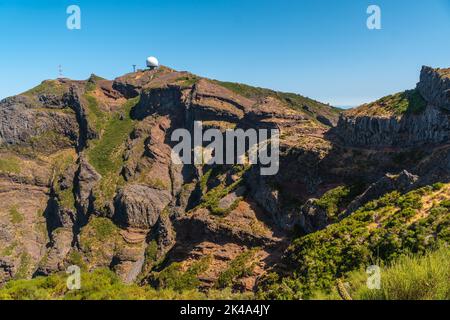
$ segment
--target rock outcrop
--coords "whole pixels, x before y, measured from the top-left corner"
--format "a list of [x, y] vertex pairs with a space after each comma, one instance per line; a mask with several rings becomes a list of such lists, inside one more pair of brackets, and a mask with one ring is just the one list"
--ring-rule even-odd
[[423, 67], [421, 72], [420, 81], [417, 85], [416, 90], [381, 99], [376, 103], [365, 105], [345, 113], [341, 116], [334, 132], [341, 142], [346, 145], [365, 148], [370, 147], [390, 147], [403, 148], [415, 146], [432, 144], [436, 145], [447, 143], [450, 138], [450, 88], [450, 69], [434, 69], [427, 67]]
[[73, 238], [73, 233], [72, 229], [64, 228], [61, 228], [54, 230], [51, 236], [50, 244], [49, 248], [40, 262], [37, 270], [34, 275], [48, 275], [52, 273], [65, 270], [65, 264], [66, 258], [68, 254], [72, 248]]
[[144, 229], [150, 229], [155, 225], [163, 211], [171, 201], [171, 196], [169, 192], [165, 190], [159, 190], [142, 185], [129, 185], [119, 192], [115, 201], [115, 214], [114, 219], [121, 225], [128, 227]]
[[79, 208], [85, 217], [87, 217], [92, 205], [93, 197], [93, 190], [95, 186], [102, 177], [88, 161], [85, 156], [82, 155], [79, 160], [79, 164], [78, 169], [75, 176], [74, 183], [75, 188], [76, 192], [76, 198]]
[[433, 144], [437, 145], [443, 143], [448, 142], [450, 138], [450, 116], [440, 108], [429, 105], [423, 113], [417, 114], [407, 114], [401, 117], [388, 117], [354, 116], [341, 116], [336, 129], [337, 134], [344, 144], [360, 147], [392, 147], [405, 148], [413, 146], [428, 144]]
[[379, 180], [371, 185], [369, 187], [364, 193], [354, 199], [348, 206], [343, 216], [344, 217], [349, 215], [365, 204], [382, 196], [386, 194], [394, 191], [398, 191], [401, 193], [405, 193], [412, 190], [415, 186], [419, 179], [419, 177], [412, 174], [405, 170], [398, 175], [387, 175], [383, 177]]
[[51, 109], [45, 112], [33, 105], [33, 100], [27, 96], [18, 96], [2, 100], [0, 110], [0, 144], [13, 145], [23, 145], [34, 146], [42, 151], [47, 153], [55, 151], [59, 148], [69, 146], [77, 140], [78, 134], [78, 126], [74, 114], [70, 112], [66, 112], [67, 108], [57, 109]]
[[316, 205], [317, 199], [309, 199], [301, 209], [301, 213], [298, 224], [302, 230], [305, 234], [313, 233], [326, 227], [328, 223], [328, 215], [325, 209], [321, 208], [322, 207]]

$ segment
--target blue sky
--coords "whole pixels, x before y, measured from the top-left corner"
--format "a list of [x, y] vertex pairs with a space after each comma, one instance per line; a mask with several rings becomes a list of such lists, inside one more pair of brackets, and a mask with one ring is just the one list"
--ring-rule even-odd
[[[246, 83], [286, 91], [295, 92], [336, 105], [355, 105], [373, 100], [387, 94], [414, 87], [422, 64], [450, 68], [450, 0], [199, 0], [130, 0], [126, 1], [42, 0], [0, 0], [0, 98], [16, 94], [35, 86], [43, 80], [58, 77], [58, 65], [62, 65], [64, 76], [74, 79], [86, 79], [92, 73], [112, 79], [132, 70], [132, 63], [143, 67], [147, 55], [156, 55], [162, 64], [212, 78]], [[366, 26], [366, 9], [371, 4], [380, 5], [382, 12], [382, 30], [368, 30]], [[82, 30], [68, 30], [66, 26], [66, 8], [73, 4], [79, 5], [82, 13]]]

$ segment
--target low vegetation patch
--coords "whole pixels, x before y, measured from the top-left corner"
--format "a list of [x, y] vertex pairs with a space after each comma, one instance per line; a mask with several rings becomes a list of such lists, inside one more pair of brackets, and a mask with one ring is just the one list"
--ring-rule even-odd
[[123, 240], [120, 234], [120, 230], [110, 219], [101, 217], [92, 217], [87, 225], [83, 227], [80, 233], [80, 248], [86, 260], [87, 264], [92, 266], [105, 264], [109, 263], [114, 254], [123, 243]]
[[314, 203], [318, 206], [326, 211], [329, 219], [332, 219], [338, 215], [340, 209], [343, 205], [348, 204], [349, 201], [350, 189], [344, 186], [340, 186], [331, 190], [327, 192], [319, 199]]
[[95, 190], [96, 202], [100, 211], [105, 202], [111, 199], [114, 195], [118, 186], [123, 182], [123, 177], [119, 174], [124, 163], [123, 156], [124, 146], [126, 141], [134, 126], [134, 122], [129, 115], [132, 107], [137, 104], [139, 97], [136, 98], [131, 99], [123, 106], [122, 110], [111, 115], [109, 119], [105, 123], [103, 132], [98, 140], [92, 141], [87, 153], [89, 161], [102, 176], [102, 179]]
[[10, 173], [15, 174], [19, 174], [21, 171], [20, 164], [20, 160], [15, 157], [11, 156], [8, 156], [0, 158], [0, 173], [4, 173], [8, 174]]
[[60, 181], [66, 171], [71, 165], [75, 164], [75, 154], [73, 150], [68, 151], [70, 150], [59, 153], [52, 161], [52, 181], [54, 192], [58, 195], [59, 205], [67, 209], [74, 211], [76, 211], [75, 204], [75, 198], [74, 193], [72, 188], [62, 189], [60, 185]]
[[389, 263], [407, 253], [422, 254], [428, 250], [435, 249], [441, 242], [450, 243], [450, 216], [449, 211], [444, 200], [428, 209], [424, 209], [423, 198], [431, 199], [438, 198], [446, 194], [444, 190], [435, 191], [431, 186], [413, 191], [404, 195], [394, 192], [388, 194], [379, 199], [369, 203], [347, 218], [320, 231], [295, 240], [287, 250], [285, 262], [293, 268], [294, 272], [293, 276], [281, 279], [275, 274], [271, 275], [261, 291], [264, 297], [277, 299], [308, 298], [314, 290], [330, 290], [334, 285], [336, 280], [361, 267], [378, 262]]
[[443, 247], [437, 251], [417, 256], [407, 255], [400, 258], [389, 266], [389, 267], [381, 272], [382, 282], [380, 290], [370, 290], [365, 286], [359, 286], [355, 291], [354, 295], [356, 299], [369, 300], [450, 300], [450, 269], [449, 265], [450, 257], [450, 247]]
[[30, 256], [27, 252], [23, 252], [20, 256], [20, 263], [16, 275], [15, 273], [14, 279], [22, 279], [26, 278], [29, 274], [31, 265], [31, 260]]
[[220, 274], [217, 283], [217, 287], [222, 288], [231, 287], [236, 284], [236, 281], [244, 277], [252, 275], [255, 265], [254, 259], [256, 254], [259, 249], [257, 248], [253, 248], [242, 253], [235, 258], [235, 259], [231, 261], [227, 269]]
[[239, 179], [227, 186], [222, 180], [219, 185], [211, 190], [207, 191], [207, 186], [210, 179], [217, 179], [221, 172], [219, 167], [214, 168], [207, 171], [203, 176], [200, 181], [200, 188], [204, 194], [201, 200], [200, 208], [206, 208], [214, 215], [222, 217], [228, 215], [232, 210], [236, 209], [242, 199], [239, 197], [227, 208], [222, 208], [219, 206], [220, 200], [240, 186], [242, 183], [242, 177], [249, 168], [248, 166], [235, 165], [232, 169], [235, 174], [240, 177]]
[[85, 91], [89, 93], [90, 92], [94, 91], [97, 87], [97, 81], [105, 80], [105, 79], [99, 76], [92, 74], [86, 82], [85, 89]]
[[133, 127], [133, 120], [130, 118], [129, 113], [132, 107], [137, 103], [137, 99], [129, 100], [124, 107], [123, 114], [119, 113], [115, 113], [108, 122], [105, 128], [105, 130], [100, 139], [92, 142], [92, 147], [89, 148], [88, 154], [90, 162], [100, 174], [105, 175], [112, 171], [116, 170], [120, 167], [122, 156], [115, 153], [119, 150], [121, 145], [125, 142]]
[[17, 205], [14, 205], [10, 207], [9, 211], [10, 219], [13, 224], [20, 224], [22, 221], [23, 223], [24, 218], [23, 214], [19, 211], [19, 209]]
[[86, 272], [82, 272], [81, 279], [81, 289], [68, 291], [66, 283], [68, 275], [64, 273], [56, 274], [46, 277], [40, 277], [30, 280], [17, 280], [8, 282], [5, 286], [0, 289], [0, 300], [189, 300], [212, 299], [224, 300], [233, 299], [251, 299], [252, 295], [235, 294], [228, 290], [219, 291], [214, 289], [207, 293], [203, 293], [197, 290], [188, 290], [180, 292], [172, 289], [166, 289], [158, 290], [149, 286], [127, 285], [121, 282], [119, 278], [111, 270], [100, 268], [90, 273]]
[[17, 246], [18, 245], [17, 242], [15, 242], [5, 248], [1, 251], [0, 252], [0, 256], [7, 257], [11, 256], [14, 253]]
[[28, 96], [41, 95], [49, 95], [62, 96], [65, 92], [65, 87], [59, 81], [55, 80], [47, 80], [42, 82], [42, 83], [30, 90], [25, 92], [24, 94]]
[[221, 185], [211, 190], [202, 197], [201, 207], [206, 208], [214, 215], [219, 216], [225, 216], [228, 214], [238, 206], [240, 199], [236, 199], [231, 205], [230, 207], [226, 208], [221, 208], [219, 205], [221, 199], [237, 188], [241, 181], [238, 181], [227, 187]]
[[72, 187], [67, 189], [58, 191], [57, 193], [58, 195], [59, 205], [64, 208], [69, 209], [75, 212], [76, 212], [75, 202], [76, 203]]
[[427, 103], [421, 95], [418, 90], [410, 90], [387, 96], [380, 99], [372, 103], [363, 106], [362, 108], [366, 109], [371, 110], [373, 115], [383, 115], [383, 113], [390, 115], [390, 114], [399, 116], [403, 115], [407, 113], [414, 114], [420, 114], [426, 109]]
[[49, 155], [62, 149], [69, 148], [74, 146], [74, 142], [68, 137], [61, 133], [57, 132], [53, 130], [48, 130], [36, 136], [31, 137], [28, 142], [33, 150]]
[[184, 76], [177, 79], [176, 80], [175, 82], [179, 85], [183, 87], [190, 87], [197, 83], [199, 79], [199, 78], [193, 75], [187, 75], [189, 76]]
[[91, 240], [94, 239], [98, 241], [98, 242], [102, 242], [114, 238], [118, 233], [118, 228], [110, 219], [101, 217], [92, 217], [87, 226], [90, 230], [90, 236]]
[[[380, 266], [380, 288], [369, 288], [367, 285], [368, 275], [365, 270], [351, 272], [345, 279], [348, 294], [355, 300], [450, 300], [450, 269], [448, 263], [450, 260], [450, 248], [447, 246], [442, 246], [435, 251], [429, 251], [424, 254], [415, 255], [407, 254], [400, 257], [389, 264], [384, 266]], [[322, 299], [339, 300], [341, 297], [335, 288], [331, 293], [325, 294], [318, 292], [313, 298]]]
[[87, 116], [88, 122], [91, 127], [96, 130], [98, 134], [101, 134], [107, 120], [107, 113], [103, 112], [100, 107], [96, 98], [88, 93], [82, 96], [86, 100], [87, 104], [86, 106], [87, 110]]
[[160, 272], [153, 273], [153, 280], [156, 284], [157, 288], [162, 289], [170, 289], [175, 291], [180, 292], [197, 289], [200, 285], [200, 281], [198, 277], [201, 273], [206, 271], [209, 267], [211, 262], [211, 256], [207, 256], [193, 263], [184, 271], [181, 263], [173, 263]]
[[279, 92], [269, 89], [251, 86], [239, 83], [227, 82], [219, 81], [215, 80], [215, 83], [228, 89], [242, 96], [252, 99], [256, 99], [258, 100], [265, 97], [273, 97], [284, 103], [289, 107], [298, 111], [300, 111], [311, 116], [315, 119], [318, 114], [326, 113], [330, 115], [336, 115], [341, 111], [338, 109], [321, 103], [315, 100], [297, 94], [291, 93]]

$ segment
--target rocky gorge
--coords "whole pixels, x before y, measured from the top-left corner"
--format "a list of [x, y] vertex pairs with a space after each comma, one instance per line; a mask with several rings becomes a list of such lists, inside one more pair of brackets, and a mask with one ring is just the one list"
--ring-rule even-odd
[[[368, 203], [394, 191], [404, 194], [428, 185], [450, 182], [450, 69], [423, 68], [416, 88], [346, 111], [297, 95], [204, 78], [193, 74], [162, 67], [158, 69], [134, 72], [110, 81], [94, 75], [84, 82], [67, 79], [46, 80], [32, 90], [0, 101], [0, 287], [13, 279], [28, 279], [64, 272], [69, 265], [77, 265], [87, 272], [108, 267], [126, 283], [164, 287], [171, 271], [178, 275], [195, 273], [196, 287], [203, 291], [227, 287], [240, 292], [255, 292], [270, 273], [284, 274], [293, 272], [289, 265], [293, 240], [319, 232], [351, 216]], [[171, 160], [171, 133], [178, 128], [193, 130], [194, 121], [202, 121], [205, 127], [220, 129], [276, 128], [280, 130], [280, 170], [276, 176], [262, 176], [257, 165], [176, 165]], [[327, 199], [343, 193], [337, 201]]]

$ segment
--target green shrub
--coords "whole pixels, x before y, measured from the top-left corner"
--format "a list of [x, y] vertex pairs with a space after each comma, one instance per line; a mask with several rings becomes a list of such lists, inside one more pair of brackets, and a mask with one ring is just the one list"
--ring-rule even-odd
[[225, 216], [235, 209], [236, 209], [242, 199], [240, 198], [236, 199], [228, 208], [220, 208], [219, 205], [220, 200], [238, 187], [242, 182], [242, 180], [239, 180], [226, 187], [222, 184], [213, 189], [209, 191], [202, 197], [200, 206], [209, 210], [213, 215], [220, 216]]
[[146, 249], [145, 254], [146, 260], [154, 262], [157, 260], [158, 246], [157, 242], [154, 240], [150, 242]]
[[62, 133], [52, 130], [48, 130], [37, 135], [31, 137], [27, 140], [33, 150], [39, 151], [45, 154], [50, 154], [58, 151], [62, 149], [68, 148], [74, 146], [74, 142], [68, 137]]
[[402, 209], [421, 209], [422, 205], [422, 200], [421, 202], [422, 195], [418, 192], [412, 192], [400, 197], [397, 202], [397, 205]]
[[337, 216], [339, 212], [339, 208], [343, 205], [343, 203], [350, 193], [350, 189], [344, 186], [340, 186], [331, 190], [327, 192], [319, 199], [314, 203], [318, 206], [327, 211], [327, 215], [331, 218]]
[[440, 183], [436, 183], [432, 185], [432, 187], [434, 191], [438, 191], [442, 189], [445, 185], [444, 183], [438, 182]]
[[149, 286], [125, 285], [113, 272], [108, 269], [97, 269], [90, 273], [82, 272], [81, 279], [81, 289], [69, 291], [66, 284], [68, 275], [64, 273], [56, 274], [46, 277], [38, 277], [31, 280], [16, 280], [8, 282], [4, 287], [0, 288], [0, 300], [110, 300], [185, 300], [210, 299], [250, 299], [253, 297], [250, 293], [245, 295], [239, 294], [235, 294], [228, 290], [219, 291], [213, 290], [207, 294], [199, 292], [198, 290], [186, 290], [179, 292], [171, 289], [155, 290]]
[[75, 204], [75, 198], [72, 187], [64, 190], [62, 190], [58, 192], [59, 205], [65, 208], [70, 209], [74, 211], [76, 211]]
[[409, 90], [384, 97], [366, 106], [377, 106], [381, 109], [382, 108], [396, 115], [400, 116], [406, 113], [416, 114], [420, 114], [426, 109], [427, 103], [421, 95], [418, 90]]
[[[335, 285], [335, 280], [375, 260], [389, 263], [405, 253], [421, 254], [436, 247], [439, 241], [450, 242], [450, 216], [447, 208], [438, 206], [431, 209], [427, 215], [417, 220], [413, 219], [422, 207], [422, 197], [429, 193], [430, 188], [422, 188], [403, 195], [393, 192], [367, 204], [348, 217], [318, 232], [296, 239], [286, 251], [284, 262], [294, 270], [292, 276], [267, 283], [262, 288], [271, 288], [274, 292], [265, 292], [265, 295], [275, 297], [280, 296], [285, 297], [290, 291], [293, 296], [305, 298], [310, 297], [315, 290], [329, 290]], [[301, 294], [295, 291], [302, 290]], [[281, 290], [282, 294], [275, 291]]]
[[450, 210], [450, 200], [445, 200], [441, 202], [440, 205], [441, 206], [447, 208], [449, 208]]
[[26, 278], [29, 274], [31, 265], [31, 259], [30, 255], [26, 252], [23, 252], [20, 257], [20, 262], [19, 267], [16, 274], [15, 273], [14, 279], [22, 279]]
[[102, 211], [105, 204], [112, 199], [118, 187], [124, 182], [123, 177], [119, 174], [124, 163], [123, 154], [125, 143], [134, 126], [134, 122], [130, 116], [130, 109], [139, 102], [139, 97], [126, 101], [121, 111], [115, 113], [105, 120], [104, 126], [100, 139], [92, 141], [87, 151], [88, 160], [103, 177], [94, 190], [96, 210]]
[[68, 261], [70, 265], [74, 265], [79, 267], [83, 270], [87, 270], [87, 266], [85, 262], [84, 261], [82, 254], [78, 251], [74, 249], [72, 249], [68, 257]]
[[217, 283], [218, 288], [223, 288], [228, 287], [233, 285], [237, 279], [247, 276], [251, 275], [255, 266], [253, 259], [254, 259], [255, 255], [259, 248], [254, 248], [244, 252], [239, 255], [230, 263], [228, 268], [220, 274]]
[[15, 205], [11, 206], [9, 211], [10, 219], [13, 224], [19, 224], [24, 221], [24, 217], [22, 213], [19, 210], [17, 206], [18, 205]]
[[87, 103], [86, 107], [87, 111], [87, 115], [88, 123], [91, 127], [97, 131], [97, 134], [101, 134], [101, 132], [104, 127], [107, 120], [108, 115], [104, 112], [101, 109], [96, 98], [90, 94], [86, 94], [83, 96]]
[[96, 218], [92, 218], [89, 224], [93, 229], [95, 233], [96, 237], [99, 241], [104, 241], [109, 239], [116, 235], [118, 231], [118, 228], [110, 219], [101, 217], [94, 217]]
[[20, 163], [16, 157], [3, 157], [1, 158], [0, 159], [0, 172], [3, 173], [10, 173], [19, 174], [21, 171]]
[[173, 263], [160, 272], [154, 274], [154, 279], [159, 289], [171, 289], [175, 291], [179, 292], [196, 289], [200, 284], [198, 277], [198, 275], [207, 270], [209, 266], [211, 261], [211, 257], [207, 256], [195, 262], [185, 271], [182, 270], [182, 263]]
[[42, 83], [26, 92], [24, 94], [29, 96], [38, 95], [51, 95], [62, 96], [65, 92], [65, 88], [63, 84], [56, 80], [47, 80], [42, 82]]

